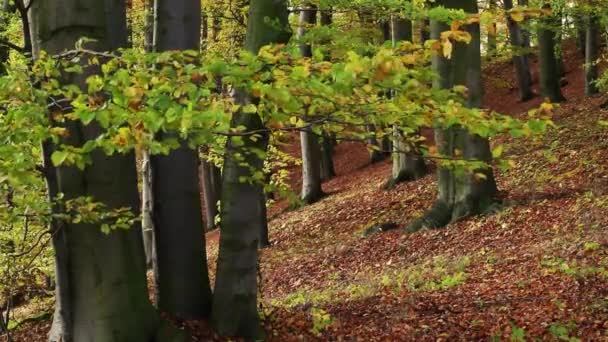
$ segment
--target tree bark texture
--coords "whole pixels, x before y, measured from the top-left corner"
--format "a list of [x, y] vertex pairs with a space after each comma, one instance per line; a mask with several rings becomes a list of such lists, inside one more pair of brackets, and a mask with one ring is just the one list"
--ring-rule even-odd
[[[264, 221], [265, 207], [262, 203], [263, 189], [260, 184], [239, 181], [241, 177], [251, 177], [251, 170], [262, 171], [263, 160], [251, 152], [251, 148], [266, 151], [268, 141], [268, 137], [255, 141], [245, 138], [242, 145], [234, 144], [230, 138], [226, 146], [222, 183], [221, 229], [219, 254], [218, 259], [213, 307], [212, 323], [219, 334], [225, 336], [238, 336], [250, 339], [263, 338], [264, 332], [259, 321], [257, 302], [257, 252], [261, 229]], [[250, 3], [245, 48], [256, 54], [262, 46], [271, 43], [283, 43], [289, 40], [287, 3], [283, 0], [252, 0]], [[237, 113], [233, 117], [233, 126], [243, 125], [248, 131], [264, 127], [258, 114]], [[249, 102], [249, 96], [241, 90], [235, 90], [235, 101], [244, 104]], [[242, 166], [235, 153], [242, 155], [249, 166]]]
[[[107, 235], [102, 232], [99, 224], [88, 224], [63, 222], [59, 236], [53, 243], [57, 249], [57, 302], [59, 306], [49, 337], [50, 341], [156, 341], [159, 333], [160, 320], [148, 298], [141, 227], [135, 226], [128, 230], [114, 231]], [[34, 2], [30, 18], [33, 27], [32, 44], [53, 54], [73, 48], [78, 39], [84, 36], [96, 39], [88, 48], [100, 51], [112, 50], [127, 44], [125, 3], [117, 1], [99, 1], [48, 0]], [[139, 210], [139, 199], [135, 158], [133, 153], [109, 156], [98, 150], [91, 153], [92, 165], [82, 170], [67, 166], [56, 168], [56, 189], [65, 195], [65, 199], [73, 199], [83, 196], [89, 196], [107, 205], [110, 209], [127, 207], [137, 214]], [[85, 126], [76, 121], [64, 124], [70, 133], [63, 143], [80, 147], [85, 141], [96, 138], [103, 130], [95, 123]], [[88, 70], [86, 74], [64, 80], [84, 86], [84, 76], [95, 70]], [[36, 57], [40, 51], [34, 50]]]
[[598, 88], [595, 83], [598, 77], [597, 61], [599, 57], [599, 24], [598, 19], [595, 15], [591, 14], [587, 17], [585, 37], [585, 93], [588, 97], [598, 93]]
[[[402, 131], [399, 127], [393, 126], [392, 159], [393, 162], [391, 176], [384, 188], [390, 189], [400, 182], [419, 179], [427, 174], [427, 169], [423, 158], [416, 145], [408, 142]], [[392, 38], [394, 46], [401, 41], [413, 41], [413, 29], [411, 20], [395, 17], [392, 20]]]
[[[494, 201], [497, 189], [491, 168], [474, 171], [485, 175], [484, 179], [478, 178], [471, 174], [461, 174], [447, 168], [439, 167], [438, 174], [438, 197], [433, 207], [419, 219], [413, 221], [408, 227], [408, 231], [413, 232], [423, 228], [438, 228], [466, 216], [484, 212]], [[468, 89], [467, 107], [472, 108], [479, 108], [482, 102], [483, 90], [481, 71], [480, 30], [479, 24], [471, 24], [466, 27], [473, 40], [468, 44], [462, 43], [456, 43], [450, 60], [438, 54], [433, 57], [433, 66], [439, 77], [434, 83], [435, 87], [447, 89], [457, 85], [466, 85]], [[475, 135], [470, 134], [457, 126], [449, 129], [435, 129], [435, 138], [438, 151], [441, 155], [453, 158], [474, 159], [489, 162], [491, 158], [491, 154], [488, 140]], [[461, 9], [468, 13], [478, 13], [476, 0], [443, 0], [437, 4], [450, 8]], [[444, 23], [433, 21], [431, 25], [431, 36], [435, 39], [449, 27]], [[463, 151], [463, 156], [458, 157], [457, 150]]]
[[[509, 37], [513, 55], [513, 62], [515, 69], [518, 83], [519, 97], [521, 101], [526, 101], [530, 99], [534, 96], [531, 85], [532, 85], [532, 79], [529, 64], [528, 53], [522, 51], [528, 48], [525, 41], [524, 34], [519, 24], [509, 17], [507, 19], [507, 24], [509, 32]], [[504, 0], [504, 7], [507, 11], [513, 8], [513, 0]]]
[[202, 190], [205, 207], [204, 224], [207, 231], [215, 229], [216, 226], [215, 219], [219, 212], [218, 209], [218, 201], [220, 200], [221, 190], [221, 169], [211, 162], [202, 158], [200, 165], [200, 181], [202, 184]]
[[[555, 18], [553, 16], [542, 20], [538, 30], [539, 55], [540, 71], [540, 87], [541, 95], [553, 102], [561, 102], [565, 100], [561, 92], [560, 82], [560, 78], [555, 50], [555, 32], [551, 27], [555, 22]], [[547, 4], [544, 8], [550, 8]]]
[[[182, 319], [191, 319], [207, 317], [210, 313], [212, 300], [208, 276], [201, 201], [199, 192], [198, 171], [199, 162], [197, 150], [189, 147], [186, 141], [182, 141], [180, 147], [166, 155], [151, 156], [153, 197], [154, 201], [153, 212], [157, 261], [156, 285], [158, 308]], [[197, 51], [200, 45], [201, 5], [199, 1], [175, 0], [157, 0], [157, 24], [155, 41], [157, 51], [192, 49]], [[168, 134], [161, 134], [158, 138], [165, 138]]]
[[[301, 198], [307, 205], [315, 202], [322, 198], [323, 194], [321, 183], [321, 149], [318, 136], [313, 131], [311, 127], [307, 127], [300, 131], [300, 138], [302, 165], [302, 179]], [[309, 5], [306, 10], [299, 12], [299, 26], [297, 32], [299, 39], [305, 36], [307, 29], [316, 23], [317, 12], [316, 8]], [[299, 49], [303, 57], [312, 57], [312, 46], [309, 44], [300, 43]]]

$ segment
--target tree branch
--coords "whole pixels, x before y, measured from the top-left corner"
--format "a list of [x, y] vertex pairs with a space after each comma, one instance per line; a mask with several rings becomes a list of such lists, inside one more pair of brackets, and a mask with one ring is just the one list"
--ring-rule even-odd
[[9, 40], [1, 39], [0, 40], [0, 45], [3, 45], [19, 52], [23, 54], [24, 53], [26, 52], [24, 47], [21, 47], [8, 41]]

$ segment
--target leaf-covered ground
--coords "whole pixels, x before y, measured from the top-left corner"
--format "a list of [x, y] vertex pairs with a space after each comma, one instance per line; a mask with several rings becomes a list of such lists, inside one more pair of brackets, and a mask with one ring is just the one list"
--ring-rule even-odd
[[[362, 236], [362, 230], [376, 223], [392, 221], [402, 226], [431, 206], [435, 196], [435, 173], [419, 181], [401, 184], [391, 191], [380, 190], [390, 171], [390, 161], [368, 166], [366, 147], [355, 143], [340, 144], [336, 154], [338, 177], [322, 185], [328, 196], [314, 205], [277, 215], [270, 223], [271, 247], [261, 252], [261, 302], [269, 338], [274, 341], [396, 341], [527, 340], [531, 337], [546, 340], [578, 338], [584, 341], [608, 340], [608, 128], [599, 126], [598, 120], [608, 120], [608, 111], [601, 108], [607, 97], [587, 98], [583, 96], [581, 61], [572, 48], [567, 54], [568, 80], [564, 92], [569, 101], [557, 109], [554, 120], [558, 127], [537, 141], [516, 141], [502, 136], [496, 143], [506, 145], [505, 156], [515, 160], [515, 167], [506, 173], [497, 173], [504, 204], [494, 215], [470, 218], [442, 229], [405, 235], [399, 229], [367, 237]], [[486, 104], [500, 112], [518, 115], [539, 104], [539, 99], [524, 103], [517, 103], [511, 64], [493, 65], [486, 70]], [[15, 337], [23, 341], [43, 340], [48, 321], [25, 326]], [[203, 322], [186, 322], [194, 330], [196, 342], [215, 339]], [[212, 275], [215, 268], [218, 232], [208, 234], [208, 251]], [[294, 186], [299, 183], [295, 172]]]

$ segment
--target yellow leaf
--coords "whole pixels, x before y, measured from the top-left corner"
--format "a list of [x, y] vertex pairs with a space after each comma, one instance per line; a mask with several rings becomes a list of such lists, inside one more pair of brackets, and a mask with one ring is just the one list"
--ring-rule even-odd
[[510, 16], [513, 21], [518, 22], [522, 22], [525, 18], [523, 11], [519, 10], [513, 10], [510, 12]]
[[453, 47], [453, 46], [450, 40], [447, 40], [442, 43], [443, 53], [444, 57], [449, 59], [450, 58], [451, 58]]
[[434, 51], [440, 51], [442, 50], [442, 46], [441, 42], [437, 41], [434, 41], [431, 46], [431, 49]]
[[469, 44], [471, 40], [471, 36], [468, 32], [464, 31], [453, 31], [451, 36], [455, 41], [462, 42]]
[[494, 23], [486, 25], [486, 29], [488, 33], [488, 35], [492, 36], [496, 36], [496, 25]]

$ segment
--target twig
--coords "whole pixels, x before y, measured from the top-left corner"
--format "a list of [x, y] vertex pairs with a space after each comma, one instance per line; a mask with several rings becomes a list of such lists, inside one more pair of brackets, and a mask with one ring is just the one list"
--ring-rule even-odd
[[26, 52], [24, 47], [21, 47], [8, 41], [9, 40], [1, 39], [0, 40], [0, 45], [3, 45], [8, 47], [21, 53], [25, 53]]

